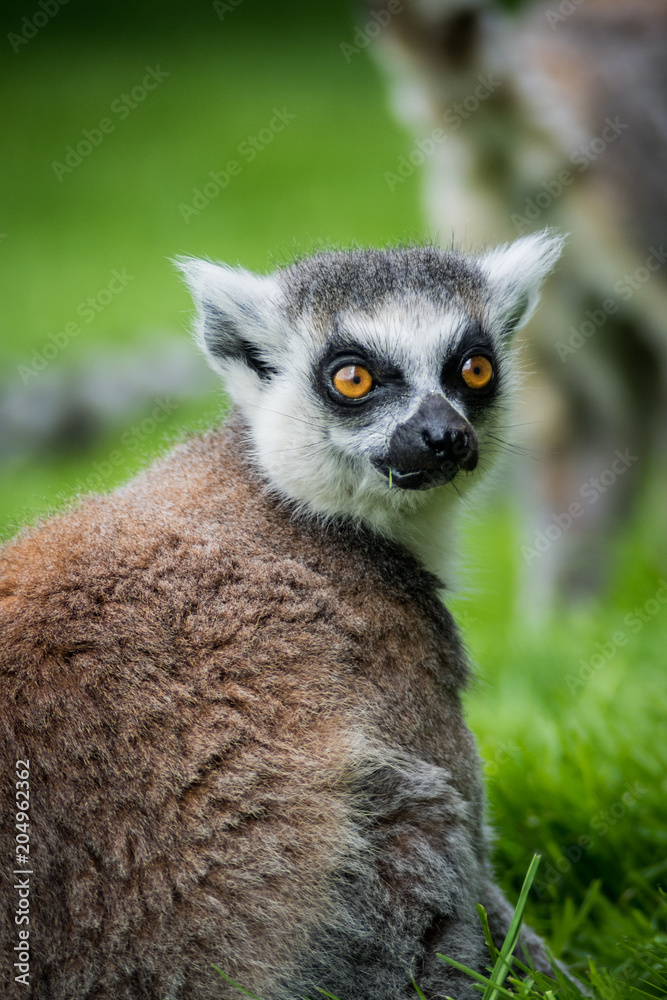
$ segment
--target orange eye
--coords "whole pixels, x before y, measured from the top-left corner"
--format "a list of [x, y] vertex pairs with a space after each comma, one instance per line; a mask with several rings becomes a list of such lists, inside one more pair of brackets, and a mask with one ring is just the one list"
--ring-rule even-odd
[[489, 359], [481, 355], [476, 355], [467, 359], [464, 363], [461, 370], [461, 374], [467, 386], [473, 389], [481, 389], [488, 386], [493, 376], [493, 367]]
[[333, 385], [339, 393], [347, 398], [354, 399], [358, 399], [367, 395], [373, 387], [373, 379], [369, 372], [361, 366], [351, 364], [343, 367], [336, 372], [333, 378]]

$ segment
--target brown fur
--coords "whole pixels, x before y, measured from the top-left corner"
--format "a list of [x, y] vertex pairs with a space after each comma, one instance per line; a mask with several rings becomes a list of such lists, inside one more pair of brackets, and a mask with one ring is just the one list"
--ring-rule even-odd
[[[244, 458], [244, 430], [238, 423], [185, 445], [112, 496], [93, 496], [58, 518], [23, 535], [3, 551], [0, 584], [0, 723], [2, 754], [2, 996], [62, 1000], [208, 1000], [239, 995], [212, 971], [213, 962], [266, 1000], [302, 996], [319, 985], [343, 999], [412, 997], [411, 973], [432, 993], [446, 989], [460, 999], [475, 996], [469, 984], [435, 958], [438, 949], [483, 969], [485, 950], [473, 903], [485, 899], [500, 939], [512, 912], [488, 879], [479, 768], [474, 742], [462, 719], [459, 693], [468, 673], [455, 627], [437, 595], [436, 584], [404, 550], [346, 525], [324, 529], [293, 517], [273, 500]], [[15, 877], [6, 861], [15, 852], [13, 767], [21, 758], [31, 760], [30, 988], [16, 984], [7, 957], [17, 942]], [[544, 967], [542, 947], [530, 936], [535, 959]]]

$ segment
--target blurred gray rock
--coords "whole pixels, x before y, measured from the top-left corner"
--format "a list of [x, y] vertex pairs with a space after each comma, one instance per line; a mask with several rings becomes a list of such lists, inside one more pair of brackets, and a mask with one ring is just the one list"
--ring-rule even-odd
[[0, 462], [55, 451], [73, 451], [87, 449], [116, 429], [152, 410], [158, 401], [167, 398], [179, 404], [205, 397], [221, 385], [191, 342], [173, 333], [163, 333], [145, 338], [139, 345], [123, 350], [97, 350], [72, 362], [55, 359], [42, 371], [33, 375], [26, 383], [16, 372], [0, 372]]

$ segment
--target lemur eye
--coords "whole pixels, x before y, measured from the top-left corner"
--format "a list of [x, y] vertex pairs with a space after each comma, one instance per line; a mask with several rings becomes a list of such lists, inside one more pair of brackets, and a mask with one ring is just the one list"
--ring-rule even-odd
[[367, 395], [373, 387], [373, 379], [369, 372], [360, 365], [352, 364], [340, 368], [334, 375], [332, 380], [335, 388], [341, 395], [351, 399], [358, 399]]
[[482, 355], [475, 355], [468, 358], [464, 363], [461, 369], [461, 375], [467, 386], [473, 389], [481, 389], [487, 387], [491, 381], [494, 373], [492, 364], [489, 359]]

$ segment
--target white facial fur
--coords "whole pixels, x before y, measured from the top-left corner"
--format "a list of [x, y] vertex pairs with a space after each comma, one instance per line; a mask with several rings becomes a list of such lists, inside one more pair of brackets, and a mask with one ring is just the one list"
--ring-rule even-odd
[[[540, 284], [561, 252], [562, 240], [547, 233], [525, 238], [474, 260], [462, 258], [456, 267], [473, 269], [477, 283], [472, 291], [464, 279], [451, 298], [434, 298], [408, 283], [370, 303], [349, 301], [333, 315], [320, 309], [317, 297], [304, 308], [291, 302], [290, 270], [266, 277], [197, 260], [180, 263], [199, 309], [197, 336], [214, 366], [219, 370], [250, 431], [254, 459], [271, 489], [297, 510], [326, 519], [344, 516], [407, 544], [434, 570], [434, 524], [479, 478], [496, 448], [489, 439], [499, 420], [498, 409], [512, 391], [515, 367], [508, 357], [509, 327], [516, 330], [535, 309]], [[471, 423], [480, 441], [480, 464], [474, 472], [459, 472], [451, 483], [426, 490], [398, 489], [371, 462], [385, 453], [394, 430], [414, 414], [425, 397], [434, 394], [448, 398], [455, 410]], [[352, 416], [324, 397], [320, 378], [321, 360], [332, 342], [356, 344], [401, 369], [406, 387], [389, 407], [381, 407], [365, 420], [363, 406]], [[474, 413], [440, 380], [444, 363], [471, 322], [480, 323], [502, 369], [502, 382], [493, 406], [485, 413]], [[363, 287], [372, 289], [372, 272]], [[250, 363], [242, 348], [251, 348]]]
[[259, 464], [268, 474], [269, 480], [282, 496], [298, 501], [306, 510], [328, 517], [345, 515], [392, 536], [397, 520], [424, 505], [426, 494], [390, 488], [384, 476], [370, 463], [372, 458], [384, 452], [396, 425], [408, 419], [428, 393], [442, 391], [438, 377], [442, 349], [464, 318], [457, 310], [444, 316], [428, 308], [428, 304], [415, 302], [412, 309], [401, 303], [389, 303], [372, 316], [358, 313], [341, 314], [340, 325], [353, 341], [363, 343], [399, 363], [408, 377], [412, 393], [390, 414], [384, 414], [362, 429], [343, 420], [332, 419], [313, 385], [312, 372], [317, 356], [306, 330], [291, 346], [288, 372], [265, 390], [261, 401], [250, 412], [240, 403], [249, 421]]

